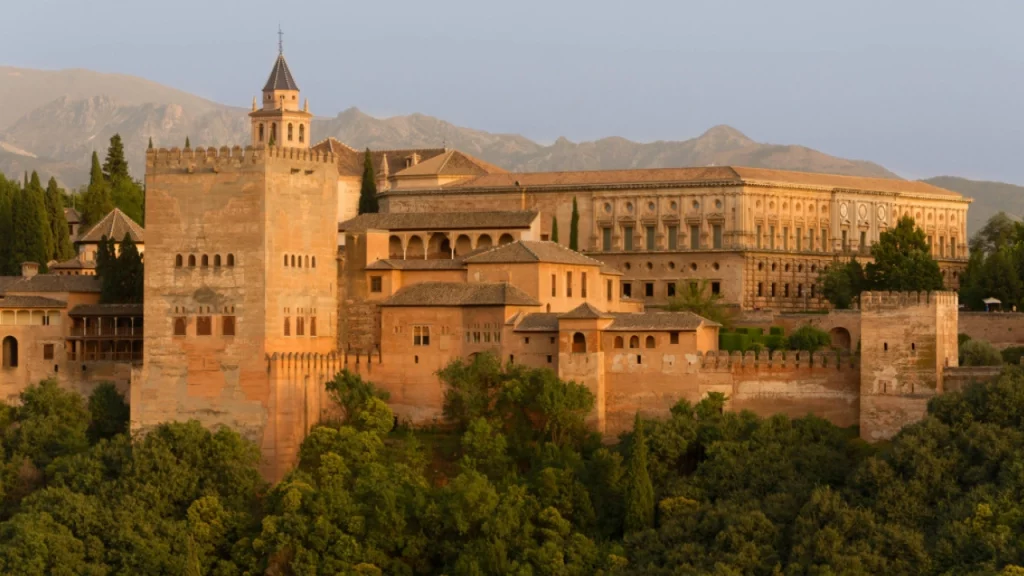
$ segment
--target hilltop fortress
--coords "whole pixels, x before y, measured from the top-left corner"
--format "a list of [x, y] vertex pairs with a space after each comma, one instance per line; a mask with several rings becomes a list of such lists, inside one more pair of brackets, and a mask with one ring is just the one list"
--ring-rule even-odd
[[[843, 426], [858, 425], [865, 439], [882, 439], [923, 415], [927, 399], [947, 389], [957, 364], [957, 301], [955, 292], [863, 295], [861, 313], [816, 314], [812, 320], [832, 331], [838, 350], [816, 353], [730, 354], [719, 351], [719, 325], [691, 313], [659, 311], [681, 284], [700, 282], [738, 310], [760, 315], [824, 307], [817, 275], [836, 258], [862, 253], [902, 215], [911, 215], [926, 230], [951, 291], [966, 264], [966, 198], [924, 183], [731, 167], [513, 174], [462, 152], [442, 149], [371, 151], [382, 213], [356, 215], [365, 154], [330, 138], [313, 145], [309, 109], [281, 53], [251, 114], [252, 139], [248, 147], [151, 150], [147, 153], [145, 286], [142, 360], [131, 367], [130, 394], [132, 429], [143, 431], [162, 422], [195, 418], [209, 426], [229, 425], [261, 446], [266, 477], [278, 479], [294, 464], [301, 441], [329, 407], [323, 383], [345, 367], [389, 391], [396, 416], [420, 424], [438, 421], [444, 394], [435, 372], [451, 360], [490, 351], [506, 362], [549, 368], [592, 389], [597, 400], [591, 425], [610, 436], [628, 429], [636, 411], [659, 417], [679, 399], [698, 400], [711, 391], [728, 395], [728, 409], [797, 416], [812, 412]], [[568, 249], [573, 199], [578, 204], [578, 251]], [[552, 238], [555, 221], [562, 231], [558, 243]], [[44, 365], [31, 376], [47, 375]]]

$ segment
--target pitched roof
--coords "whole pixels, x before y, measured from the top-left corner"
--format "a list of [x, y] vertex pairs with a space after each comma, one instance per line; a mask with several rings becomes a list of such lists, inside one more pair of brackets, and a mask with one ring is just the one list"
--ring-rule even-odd
[[299, 89], [293, 78], [289, 68], [282, 53], [276, 59], [273, 67], [267, 82], [263, 89], [264, 92], [278, 90], [291, 90], [298, 91]]
[[372, 229], [393, 231], [412, 230], [449, 230], [472, 229], [525, 229], [530, 227], [539, 214], [531, 211], [493, 211], [489, 212], [439, 212], [393, 213], [363, 214], [339, 224], [338, 231], [363, 231]]
[[606, 330], [611, 331], [662, 331], [667, 330], [690, 331], [695, 330], [701, 326], [720, 326], [720, 324], [706, 319], [691, 312], [645, 312], [641, 313], [613, 313], [615, 320]]
[[68, 223], [81, 223], [81, 216], [79, 212], [74, 208], [64, 208], [64, 214], [65, 218]]
[[482, 283], [426, 282], [404, 287], [381, 303], [382, 306], [446, 306], [450, 307], [471, 306], [541, 306], [539, 302], [518, 288], [508, 283]]
[[460, 270], [465, 268], [464, 262], [460, 259], [380, 259], [366, 266], [365, 270]]
[[65, 308], [67, 304], [63, 301], [39, 296], [0, 295], [0, 308]]
[[0, 290], [7, 294], [22, 293], [45, 293], [60, 292], [83, 293], [100, 293], [101, 286], [99, 277], [90, 275], [65, 275], [39, 274], [28, 278], [22, 277], [7, 277], [17, 279], [12, 282], [7, 282], [0, 279]]
[[78, 305], [69, 311], [69, 316], [122, 316], [126, 317], [133, 316], [139, 317], [143, 316], [143, 304], [84, 304]]
[[585, 302], [570, 311], [559, 315], [558, 319], [589, 319], [610, 318], [613, 316], [603, 312], [598, 309], [589, 303]]
[[77, 242], [84, 243], [99, 243], [104, 236], [117, 242], [122, 241], [126, 233], [130, 234], [133, 241], [139, 243], [144, 243], [144, 229], [135, 222], [118, 208], [114, 208], [86, 233], [80, 236]]
[[389, 194], [406, 194], [450, 192], [459, 192], [476, 189], [512, 191], [522, 189], [557, 189], [643, 185], [730, 186], [759, 184], [821, 189], [828, 191], [856, 190], [873, 192], [918, 194], [963, 197], [959, 194], [921, 181], [851, 176], [743, 167], [713, 166], [702, 167], [602, 170], [522, 173], [490, 173], [451, 183], [435, 189], [401, 189], [389, 191]]
[[489, 263], [518, 263], [541, 262], [603, 267], [603, 263], [567, 248], [557, 243], [549, 241], [528, 241], [523, 240], [492, 248], [464, 259], [468, 264]]
[[487, 174], [507, 173], [507, 171], [499, 167], [468, 155], [456, 150], [445, 150], [443, 153], [398, 171], [393, 175], [397, 177], [410, 176], [448, 175], [455, 176], [475, 176]]
[[559, 314], [555, 313], [532, 313], [524, 316], [521, 322], [515, 327], [515, 331], [520, 332], [559, 332], [558, 321]]
[[75, 257], [49, 266], [49, 270], [70, 270], [95, 269], [96, 265], [94, 261], [83, 261], [81, 257]]

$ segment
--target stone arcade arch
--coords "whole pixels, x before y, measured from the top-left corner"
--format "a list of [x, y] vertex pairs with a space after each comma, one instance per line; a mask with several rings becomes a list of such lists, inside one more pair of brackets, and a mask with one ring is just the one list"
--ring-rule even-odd
[[452, 259], [451, 246], [447, 237], [444, 233], [436, 232], [429, 237], [427, 255], [428, 259]]
[[572, 348], [572, 354], [581, 354], [586, 353], [586, 339], [584, 335], [579, 332], [573, 333]]
[[493, 246], [493, 240], [489, 234], [481, 234], [477, 240], [477, 249], [485, 248], [489, 248]]
[[512, 234], [505, 233], [500, 236], [498, 243], [500, 247], [501, 246], [515, 242]]
[[835, 327], [830, 330], [829, 333], [831, 340], [831, 346], [845, 351], [851, 351], [851, 345], [852, 345], [850, 332], [846, 328], [840, 327]]
[[466, 254], [472, 251], [472, 242], [470, 238], [466, 234], [462, 234], [457, 237], [455, 247], [455, 251], [456, 255], [461, 256]]
[[389, 238], [389, 258], [394, 259], [400, 259], [404, 258], [402, 239], [395, 235], [391, 235]]
[[422, 238], [417, 235], [412, 235], [408, 241], [406, 251], [406, 258], [411, 259], [424, 259], [426, 254], [424, 244]]

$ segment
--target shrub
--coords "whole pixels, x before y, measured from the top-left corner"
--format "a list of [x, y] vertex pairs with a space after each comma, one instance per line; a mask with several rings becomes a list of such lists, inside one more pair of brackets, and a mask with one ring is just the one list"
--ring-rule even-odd
[[962, 346], [967, 342], [971, 340], [970, 336], [964, 333], [959, 333], [958, 336], [958, 346]]
[[1017, 365], [1021, 363], [1021, 358], [1024, 357], [1024, 346], [1016, 346], [1007, 348], [1001, 351], [1001, 355], [1004, 363]]
[[795, 350], [802, 350], [812, 352], [821, 349], [830, 347], [831, 343], [831, 339], [829, 334], [823, 330], [807, 324], [799, 328], [788, 337], [789, 348]]
[[985, 341], [977, 340], [970, 340], [960, 347], [960, 364], [964, 366], [994, 366], [1002, 364], [1003, 359], [998, 350], [989, 343]]
[[770, 335], [781, 336], [785, 334], [784, 328], [779, 326], [771, 326], [769, 333]]

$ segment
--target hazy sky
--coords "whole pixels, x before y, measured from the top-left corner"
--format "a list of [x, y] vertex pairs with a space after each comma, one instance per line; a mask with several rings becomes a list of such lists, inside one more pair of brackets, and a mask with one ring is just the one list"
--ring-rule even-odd
[[562, 135], [576, 141], [615, 135], [641, 141], [690, 138], [719, 123], [732, 125], [758, 141], [807, 145], [835, 155], [876, 161], [908, 178], [950, 174], [1023, 183], [1024, 1], [876, 0], [538, 1], [435, 0], [431, 2], [318, 1], [124, 0], [0, 0], [4, 29], [0, 37], [0, 64], [51, 69], [77, 67], [138, 75], [228, 104], [247, 106], [265, 81], [276, 52], [278, 22], [285, 31], [285, 52], [294, 75], [316, 114], [329, 116], [353, 105], [377, 117], [421, 111], [470, 128], [521, 134], [547, 143]]

